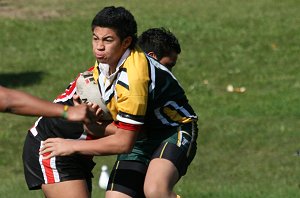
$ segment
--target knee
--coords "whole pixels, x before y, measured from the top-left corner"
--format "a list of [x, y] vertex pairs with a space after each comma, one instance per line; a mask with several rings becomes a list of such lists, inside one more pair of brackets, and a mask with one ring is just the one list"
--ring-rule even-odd
[[147, 185], [147, 183], [145, 183], [144, 188], [144, 192], [146, 197], [149, 198], [164, 198], [171, 197], [172, 195], [172, 190], [167, 187], [167, 186], [159, 184], [160, 183], [154, 183]]

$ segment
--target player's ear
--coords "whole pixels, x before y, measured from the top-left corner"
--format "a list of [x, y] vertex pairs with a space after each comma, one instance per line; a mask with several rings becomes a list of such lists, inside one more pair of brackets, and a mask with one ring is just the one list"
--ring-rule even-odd
[[132, 41], [132, 37], [129, 36], [125, 38], [122, 43], [123, 48], [126, 49], [130, 46]]
[[147, 53], [147, 54], [157, 60], [157, 57], [155, 53], [151, 51]]

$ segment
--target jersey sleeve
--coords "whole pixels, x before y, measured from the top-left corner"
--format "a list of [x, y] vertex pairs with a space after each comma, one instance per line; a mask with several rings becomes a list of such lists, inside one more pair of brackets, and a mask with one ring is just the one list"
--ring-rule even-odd
[[144, 120], [146, 112], [147, 106], [148, 95], [149, 79], [150, 81], [148, 63], [144, 53], [137, 51], [133, 51], [130, 56], [126, 60], [122, 69], [119, 77], [116, 83], [117, 101], [118, 112], [116, 120], [129, 124], [140, 125], [144, 124]]

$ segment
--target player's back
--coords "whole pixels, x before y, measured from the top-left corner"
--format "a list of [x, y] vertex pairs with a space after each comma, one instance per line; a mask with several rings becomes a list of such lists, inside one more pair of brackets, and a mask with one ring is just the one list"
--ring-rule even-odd
[[198, 118], [190, 105], [183, 89], [175, 77], [166, 67], [162, 65], [154, 59], [149, 56], [147, 56], [149, 63], [151, 76], [147, 110], [145, 123], [146, 127], [155, 129], [171, 127], [177, 126], [183, 123], [185, 123]]

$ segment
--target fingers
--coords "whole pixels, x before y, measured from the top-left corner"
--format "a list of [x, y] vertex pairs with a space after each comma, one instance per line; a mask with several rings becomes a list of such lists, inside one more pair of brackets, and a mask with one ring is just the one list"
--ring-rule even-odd
[[89, 123], [96, 122], [98, 120], [96, 112], [99, 107], [100, 106], [91, 103], [87, 103], [87, 108], [88, 106], [86, 113], [87, 114], [85, 119], [84, 122], [86, 124], [91, 124]]
[[47, 152], [49, 153], [39, 154], [43, 156], [42, 159], [45, 160], [49, 159], [56, 156], [54, 153], [55, 152]]
[[92, 104], [92, 108], [95, 110], [96, 114], [96, 115], [99, 119], [101, 117], [103, 112], [101, 108], [100, 109], [99, 105], [95, 104]]
[[39, 155], [41, 155], [43, 160], [49, 159], [56, 156], [53, 150], [52, 152], [51, 149], [46, 149], [44, 150], [40, 150]]
[[87, 102], [87, 105], [91, 108], [97, 110], [99, 108], [100, 108], [98, 104], [89, 102]]
[[68, 120], [71, 121], [82, 121], [86, 124], [88, 124], [94, 122], [95, 122], [101, 119], [103, 112], [101, 108], [100, 108], [98, 104], [89, 102], [82, 104], [79, 103], [79, 99], [80, 100], [78, 95], [74, 95], [73, 97], [73, 101], [75, 106], [74, 108], [70, 107], [68, 113]]
[[74, 152], [73, 145], [75, 140], [73, 139], [54, 138], [50, 138], [43, 142], [42, 143], [39, 154], [43, 156], [43, 159], [50, 159], [51, 157], [60, 156], [66, 156], [74, 154], [75, 150]]
[[80, 95], [74, 94], [73, 96], [73, 100], [74, 106], [76, 106], [81, 104], [81, 100], [79, 96]]
[[49, 159], [56, 156], [55, 153], [55, 144], [56, 144], [55, 142], [61, 138], [50, 138], [48, 139], [47, 140], [42, 142], [41, 148], [39, 150], [39, 155], [42, 155], [44, 160]]
[[44, 141], [42, 141], [42, 146], [43, 146], [49, 143], [53, 143], [57, 141], [58, 140], [63, 139], [61, 138], [49, 138]]
[[102, 109], [98, 106], [100, 105], [94, 103], [88, 102], [87, 105], [91, 108], [92, 108], [96, 115], [97, 116], [96, 121], [101, 119], [101, 117], [103, 113]]
[[98, 108], [96, 112], [96, 116], [100, 118], [102, 117], [103, 112], [101, 108]]
[[79, 95], [75, 94], [73, 96], [74, 101], [75, 100], [76, 100], [80, 99]]

